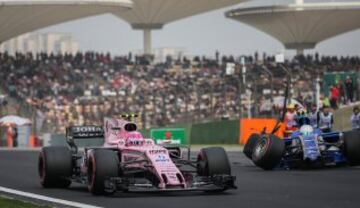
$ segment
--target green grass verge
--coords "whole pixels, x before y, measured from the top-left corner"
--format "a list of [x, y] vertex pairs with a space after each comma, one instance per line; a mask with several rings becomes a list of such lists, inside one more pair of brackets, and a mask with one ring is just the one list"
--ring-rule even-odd
[[0, 207], [3, 208], [50, 208], [47, 206], [42, 206], [31, 203], [21, 201], [8, 198], [7, 198], [0, 196]]

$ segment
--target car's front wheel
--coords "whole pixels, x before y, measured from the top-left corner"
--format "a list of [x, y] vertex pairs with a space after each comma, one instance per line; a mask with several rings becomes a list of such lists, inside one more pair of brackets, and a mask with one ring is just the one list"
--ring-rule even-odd
[[284, 141], [274, 135], [270, 134], [268, 135], [263, 135], [257, 142], [254, 146], [253, 152], [252, 155], [252, 160], [257, 166], [262, 168], [266, 170], [271, 170], [275, 168], [280, 162], [285, 150], [285, 145]]
[[230, 175], [231, 173], [231, 168], [229, 160], [225, 150], [221, 147], [210, 147], [212, 148], [207, 148], [201, 149], [201, 150], [198, 156], [198, 162], [197, 171], [200, 176], [204, 176], [225, 175]]
[[347, 160], [350, 164], [351, 165], [360, 165], [360, 131], [356, 130], [354, 130], [352, 131], [344, 132], [344, 153]]
[[110, 194], [110, 193], [106, 191], [105, 182], [111, 178], [119, 176], [119, 160], [118, 156], [116, 152], [112, 150], [102, 149], [95, 149], [89, 154], [88, 159], [88, 188], [91, 193], [95, 195]]
[[261, 139], [261, 135], [259, 134], [253, 133], [255, 134], [251, 134], [249, 138], [244, 147], [243, 152], [246, 156], [247, 157], [250, 159], [252, 159], [252, 155], [255, 144], [256, 146], [257, 141]]

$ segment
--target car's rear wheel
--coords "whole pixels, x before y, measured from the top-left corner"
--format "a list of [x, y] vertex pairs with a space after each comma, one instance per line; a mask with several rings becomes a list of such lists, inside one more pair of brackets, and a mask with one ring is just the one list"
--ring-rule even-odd
[[285, 142], [276, 136], [274, 135], [269, 134], [271, 135], [265, 135], [260, 138], [255, 145], [253, 150], [252, 157], [252, 161], [258, 166], [266, 170], [270, 170], [275, 168], [280, 162], [283, 155], [285, 148]]
[[346, 158], [350, 165], [360, 165], [360, 131], [354, 130], [352, 131], [344, 132], [344, 154]]
[[255, 145], [260, 138], [261, 140], [261, 135], [259, 134], [253, 133], [255, 134], [251, 134], [249, 138], [244, 147], [243, 152], [250, 160], [252, 157], [253, 150]]
[[40, 178], [41, 185], [46, 188], [66, 188], [71, 185], [71, 181], [70, 177], [72, 176], [72, 155], [70, 150], [66, 147], [52, 147], [43, 147], [39, 155], [38, 164], [38, 170]]
[[112, 150], [102, 149], [96, 149], [89, 154], [88, 161], [89, 161], [88, 166], [88, 188], [91, 193], [95, 195], [112, 194], [106, 190], [105, 184], [106, 180], [108, 180], [113, 177], [117, 177], [119, 174], [119, 160], [118, 156], [116, 152]]

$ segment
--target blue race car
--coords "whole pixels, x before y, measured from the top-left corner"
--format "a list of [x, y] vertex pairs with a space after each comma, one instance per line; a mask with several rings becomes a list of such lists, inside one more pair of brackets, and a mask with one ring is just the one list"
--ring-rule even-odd
[[336, 132], [324, 133], [319, 129], [314, 128], [310, 125], [304, 124], [296, 131], [286, 138], [281, 139], [273, 134], [279, 129], [278, 124], [271, 133], [267, 134], [265, 130], [259, 134], [252, 134], [244, 147], [244, 154], [253, 161], [254, 164], [266, 170], [271, 170], [276, 168], [285, 169], [308, 168], [345, 165], [349, 165], [353, 166], [360, 165], [360, 131], [355, 130], [344, 132]]

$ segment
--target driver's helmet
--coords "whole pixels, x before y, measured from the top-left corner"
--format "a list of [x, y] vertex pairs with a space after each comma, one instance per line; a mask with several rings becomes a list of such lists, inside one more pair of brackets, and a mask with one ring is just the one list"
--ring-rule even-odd
[[296, 112], [296, 120], [298, 124], [299, 128], [300, 127], [304, 125], [310, 125], [311, 121], [307, 114], [305, 109], [302, 108], [300, 109]]
[[302, 136], [308, 136], [313, 133], [314, 130], [312, 126], [308, 125], [303, 125], [300, 129], [299, 131]]

